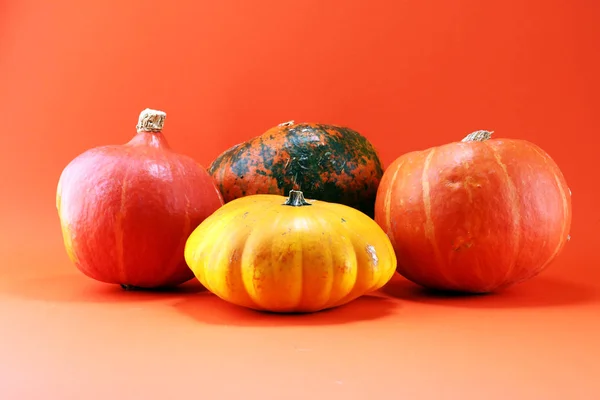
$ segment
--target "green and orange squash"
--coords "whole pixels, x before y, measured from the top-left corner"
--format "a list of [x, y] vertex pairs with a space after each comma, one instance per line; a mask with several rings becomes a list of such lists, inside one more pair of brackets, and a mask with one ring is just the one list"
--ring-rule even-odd
[[325, 124], [309, 123], [296, 124], [292, 121], [273, 127], [264, 133], [245, 142], [235, 145], [218, 156], [209, 167], [208, 171], [216, 181], [226, 203], [241, 197], [258, 194], [267, 194], [286, 195], [291, 190], [302, 190], [306, 196], [313, 199], [347, 205], [373, 217], [376, 194], [383, 172], [382, 164], [375, 148], [363, 135], [349, 128]]

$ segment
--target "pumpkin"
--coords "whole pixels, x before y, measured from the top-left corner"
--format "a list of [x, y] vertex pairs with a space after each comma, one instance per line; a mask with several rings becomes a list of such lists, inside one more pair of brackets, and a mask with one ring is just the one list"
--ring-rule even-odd
[[200, 224], [187, 240], [185, 251], [185, 260], [200, 282], [210, 291], [227, 302], [252, 309], [265, 311], [293, 313], [313, 312], [339, 306], [380, 288], [389, 281], [395, 272], [395, 257], [393, 248], [384, 231], [368, 216], [348, 206], [316, 200], [305, 200], [302, 191], [291, 190], [289, 197], [268, 194], [247, 196], [229, 202]]
[[56, 201], [64, 242], [69, 258], [82, 273], [98, 281], [120, 285], [124, 288], [158, 288], [178, 285], [193, 278], [193, 274], [186, 265], [184, 258], [184, 246], [188, 236], [204, 219], [223, 204], [222, 197], [212, 179], [205, 169], [191, 158], [173, 151], [162, 133], [165, 116], [164, 112], [147, 109], [140, 114], [136, 135], [124, 145], [109, 145], [89, 149], [73, 159], [63, 170], [58, 183]]
[[330, 125], [310, 123], [295, 123], [291, 121], [272, 128], [263, 134], [232, 147], [218, 156], [208, 168], [209, 173], [213, 176], [226, 202], [245, 196], [257, 194], [270, 194], [285, 195], [291, 190], [302, 190], [306, 197], [324, 201], [343, 204], [355, 208], [373, 218], [376, 193], [383, 171], [376, 149], [364, 136], [349, 128]]
[[396, 159], [384, 173], [377, 195], [375, 220], [387, 233], [395, 249], [398, 262], [397, 271], [410, 281], [431, 289], [470, 293], [487, 293], [500, 290], [533, 277], [545, 270], [560, 253], [568, 240], [572, 215], [570, 191], [560, 169], [550, 156], [535, 144], [520, 139], [491, 139], [492, 133], [487, 131], [476, 131], [461, 141], [403, 155]]

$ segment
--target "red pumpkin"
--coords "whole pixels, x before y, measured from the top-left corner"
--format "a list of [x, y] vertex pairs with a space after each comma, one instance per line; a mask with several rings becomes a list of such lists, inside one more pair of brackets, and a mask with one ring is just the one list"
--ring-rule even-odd
[[431, 289], [477, 293], [492, 292], [531, 278], [543, 271], [561, 252], [569, 237], [572, 213], [570, 191], [561, 170], [548, 154], [534, 144], [523, 140], [509, 139], [491, 139], [491, 132], [477, 131], [461, 141], [406, 154], [395, 160], [385, 172], [377, 193], [375, 219], [387, 233], [396, 251], [398, 272], [411, 281]]
[[141, 113], [135, 136], [127, 144], [96, 147], [83, 153], [70, 162], [63, 171], [58, 184], [56, 202], [66, 249], [71, 260], [84, 274], [96, 280], [120, 285], [125, 288], [157, 288], [177, 285], [194, 278], [184, 259], [184, 246], [189, 235], [206, 218], [223, 204], [223, 199], [214, 182], [205, 169], [191, 158], [174, 152], [161, 132], [166, 113], [147, 109]]

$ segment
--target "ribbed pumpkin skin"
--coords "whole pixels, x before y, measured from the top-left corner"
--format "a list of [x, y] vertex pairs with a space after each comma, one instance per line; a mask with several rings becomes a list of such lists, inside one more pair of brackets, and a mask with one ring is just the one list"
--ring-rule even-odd
[[395, 272], [396, 262], [393, 248], [384, 231], [369, 217], [352, 208], [338, 204], [310, 200], [311, 205], [297, 206], [284, 205], [286, 197], [275, 195], [253, 195], [230, 201], [201, 223], [188, 239], [185, 250], [186, 262], [198, 279], [207, 289], [227, 302], [252, 309], [275, 312], [312, 312], [343, 305], [365, 294], [380, 288], [389, 281]]
[[262, 135], [232, 147], [217, 157], [208, 168], [208, 172], [213, 176], [226, 202], [245, 196], [257, 194], [268, 194], [287, 195], [291, 189], [302, 190], [307, 198], [343, 204], [358, 209], [373, 218], [376, 193], [383, 171], [376, 149], [364, 136], [348, 128], [324, 124], [304, 123], [299, 124], [285, 123], [272, 128]]
[[375, 219], [387, 233], [396, 251], [399, 273], [413, 282], [432, 289], [478, 293], [492, 292], [531, 278], [543, 271], [561, 252], [569, 237], [572, 213], [570, 191], [560, 169], [547, 153], [534, 144], [523, 140], [503, 139], [492, 139], [482, 142], [456, 142], [422, 151], [411, 152], [396, 159], [385, 172], [377, 194]]

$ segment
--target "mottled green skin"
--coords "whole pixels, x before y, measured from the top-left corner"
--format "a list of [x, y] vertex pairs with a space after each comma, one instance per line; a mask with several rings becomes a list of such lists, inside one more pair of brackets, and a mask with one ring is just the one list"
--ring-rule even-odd
[[302, 190], [306, 198], [344, 204], [357, 209], [373, 218], [376, 193], [383, 173], [383, 169], [376, 150], [365, 137], [348, 128], [322, 124], [303, 123], [294, 125], [280, 125], [271, 129], [264, 134], [230, 148], [215, 159], [208, 170], [216, 181], [223, 195], [225, 202], [244, 196], [256, 194], [272, 194], [287, 195], [291, 189]]

